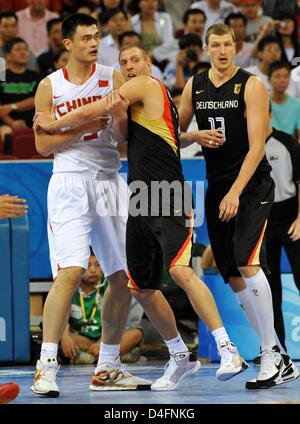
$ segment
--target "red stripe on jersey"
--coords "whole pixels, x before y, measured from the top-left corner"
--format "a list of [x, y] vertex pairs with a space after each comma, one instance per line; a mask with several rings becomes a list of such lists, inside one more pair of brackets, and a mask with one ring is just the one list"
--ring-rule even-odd
[[[64, 66], [62, 69], [63, 74], [65, 79], [66, 79], [70, 82], [72, 83], [72, 81], [70, 81], [66, 67]], [[92, 76], [96, 69], [96, 64], [94, 61], [92, 64], [92, 71], [89, 77], [90, 78]]]
[[99, 83], [99, 87], [108, 87], [109, 83], [109, 81], [107, 80], [99, 80], [98, 85]]
[[163, 116], [162, 116], [170, 132], [175, 145], [176, 147], [177, 145], [176, 140], [174, 127], [172, 119], [170, 104], [170, 101], [167, 92], [166, 88], [157, 78], [156, 80], [160, 85], [161, 86], [164, 97], [164, 109]]
[[[170, 265], [170, 267], [174, 266], [180, 258], [184, 252], [187, 246], [190, 242], [192, 237], [193, 231], [193, 225], [190, 225], [189, 233], [188, 236], [183, 244], [180, 249], [178, 253], [174, 259], [172, 261]], [[193, 211], [192, 211], [190, 216], [189, 217], [190, 222], [192, 223], [193, 213]]]

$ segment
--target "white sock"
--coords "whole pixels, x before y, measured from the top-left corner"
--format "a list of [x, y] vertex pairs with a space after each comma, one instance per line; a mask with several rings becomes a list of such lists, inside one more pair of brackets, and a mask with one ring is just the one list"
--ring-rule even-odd
[[173, 354], [181, 352], [187, 352], [188, 350], [188, 349], [182, 338], [180, 334], [178, 334], [178, 336], [173, 339], [166, 341], [168, 340], [164, 340], [169, 350], [169, 354]]
[[42, 360], [48, 357], [52, 357], [57, 358], [58, 344], [54, 343], [43, 342], [41, 348], [40, 359]]
[[223, 327], [217, 329], [212, 331], [212, 334], [215, 339], [215, 341], [218, 347], [221, 342], [226, 341], [224, 342], [230, 341], [230, 340], [225, 328]]
[[[239, 292], [234, 292], [234, 293], [241, 308], [246, 316], [248, 320], [259, 337], [261, 339], [261, 335], [259, 325], [257, 320], [256, 315], [252, 307], [252, 304], [251, 299], [248, 298], [252, 295], [248, 288], [245, 289]], [[279, 346], [281, 354], [282, 353], [286, 353], [281, 344], [277, 336], [276, 331], [275, 333], [275, 337], [276, 345]]]
[[104, 362], [108, 362], [113, 364], [119, 355], [120, 348], [120, 344], [115, 345], [111, 345], [107, 344], [101, 342], [100, 347], [100, 349], [98, 361], [98, 365]]
[[274, 322], [272, 298], [270, 289], [268, 281], [263, 271], [261, 269], [258, 273], [252, 277], [248, 278], [243, 277], [249, 291], [249, 301], [251, 302], [251, 306], [256, 318], [259, 329], [259, 333], [261, 337], [262, 343], [262, 349], [264, 350], [266, 346], [272, 346], [272, 347], [276, 344], [275, 337]]

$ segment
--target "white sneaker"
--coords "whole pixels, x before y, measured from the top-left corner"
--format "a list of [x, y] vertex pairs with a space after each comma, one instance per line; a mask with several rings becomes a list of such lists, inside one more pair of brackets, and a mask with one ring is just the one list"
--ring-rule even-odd
[[269, 383], [260, 382], [256, 379], [254, 379], [247, 381], [245, 387], [248, 389], [266, 389], [289, 382], [295, 380], [299, 377], [299, 371], [290, 358], [287, 354], [282, 354], [282, 356], [284, 363], [284, 368], [280, 379], [276, 378], [273, 382], [268, 384]]
[[102, 363], [97, 366], [91, 379], [91, 383], [89, 387], [92, 390], [98, 391], [113, 390], [151, 390], [151, 381], [131, 375], [124, 364], [121, 364], [119, 356], [114, 363]]
[[56, 375], [59, 368], [56, 358], [52, 357], [48, 357], [43, 360], [38, 360], [37, 362], [35, 375], [33, 384], [30, 389], [35, 393], [50, 397], [59, 397], [59, 389], [56, 383]]
[[196, 373], [200, 369], [201, 365], [194, 354], [188, 351], [189, 352], [176, 353], [175, 355], [171, 355], [169, 362], [165, 366], [165, 371], [164, 375], [155, 381], [151, 386], [151, 390], [174, 390], [185, 376]]
[[244, 371], [248, 368], [248, 365], [244, 359], [240, 355], [235, 345], [230, 341], [221, 341], [218, 347], [218, 353], [221, 359], [219, 368], [216, 373], [217, 380], [223, 381], [227, 380]]
[[274, 346], [272, 349], [268, 349], [262, 350], [260, 371], [257, 379], [258, 383], [261, 383], [273, 385], [276, 381], [280, 380], [285, 367], [282, 355], [280, 353], [278, 346]]

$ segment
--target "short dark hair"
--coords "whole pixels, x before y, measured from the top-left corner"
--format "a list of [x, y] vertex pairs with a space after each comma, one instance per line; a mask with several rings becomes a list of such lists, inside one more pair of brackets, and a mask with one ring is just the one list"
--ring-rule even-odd
[[290, 72], [289, 73], [291, 72], [291, 67], [289, 63], [285, 61], [276, 61], [272, 63], [271, 63], [268, 70], [268, 78], [270, 78], [273, 73], [279, 69], [285, 68], [286, 69]]
[[78, 14], [74, 14], [70, 15], [63, 20], [62, 25], [62, 35], [63, 39], [72, 39], [73, 36], [78, 26], [90, 26], [94, 25], [98, 26], [98, 24], [97, 20], [90, 16], [85, 14], [77, 13]]
[[248, 21], [246, 17], [241, 13], [230, 13], [225, 19], [224, 23], [229, 26], [230, 26], [230, 20], [235, 19], [242, 19], [246, 27]]
[[14, 37], [6, 42], [3, 47], [4, 54], [9, 54], [11, 51], [14, 45], [18, 43], [23, 43], [27, 45], [28, 45], [26, 41], [23, 39], [19, 37]]
[[141, 34], [135, 31], [131, 30], [132, 31], [126, 31], [122, 33], [118, 36], [118, 41], [120, 46], [121, 46], [124, 38], [127, 37], [131, 37], [135, 36], [139, 38], [140, 41], [142, 41], [142, 37]]
[[3, 18], [8, 18], [13, 17], [18, 23], [18, 17], [14, 11], [8, 10], [10, 11], [6, 11], [0, 12], [0, 23]]
[[99, 17], [100, 24], [105, 25], [107, 24], [109, 20], [119, 13], [122, 13], [125, 19], [128, 20], [128, 15], [124, 9], [118, 8], [111, 8], [113, 9], [108, 9], [102, 14], [100, 14], [100, 19]]
[[202, 47], [202, 41], [200, 37], [198, 35], [194, 34], [184, 34], [179, 40], [179, 48], [182, 50], [188, 47], [193, 46], [199, 46], [201, 49]]
[[278, 44], [282, 51], [282, 45], [280, 40], [276, 37], [271, 35], [266, 35], [268, 36], [263, 37], [259, 42], [257, 46], [257, 50], [261, 52], [263, 51], [265, 47], [269, 44], [274, 44], [272, 43]]
[[54, 25], [62, 22], [62, 19], [60, 18], [53, 18], [48, 21], [46, 25], [48, 35], [51, 32], [52, 28]]
[[185, 24], [186, 25], [188, 21], [190, 16], [193, 15], [198, 14], [202, 14], [204, 18], [204, 21], [208, 20], [207, 19], [207, 17], [204, 11], [200, 9], [196, 8], [192, 9], [187, 9], [184, 13], [182, 19], [183, 24]]

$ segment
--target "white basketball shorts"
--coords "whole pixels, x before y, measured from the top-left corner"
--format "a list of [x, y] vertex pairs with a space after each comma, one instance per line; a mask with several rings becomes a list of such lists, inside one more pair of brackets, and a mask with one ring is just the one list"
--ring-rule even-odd
[[48, 235], [51, 266], [54, 279], [59, 269], [74, 266], [78, 266], [87, 269], [91, 245], [94, 252], [106, 277], [120, 270], [127, 270], [125, 247], [125, 237], [128, 212], [128, 187], [124, 180], [117, 174], [112, 180], [97, 180], [91, 177], [74, 174], [58, 173], [51, 176], [48, 189]]

